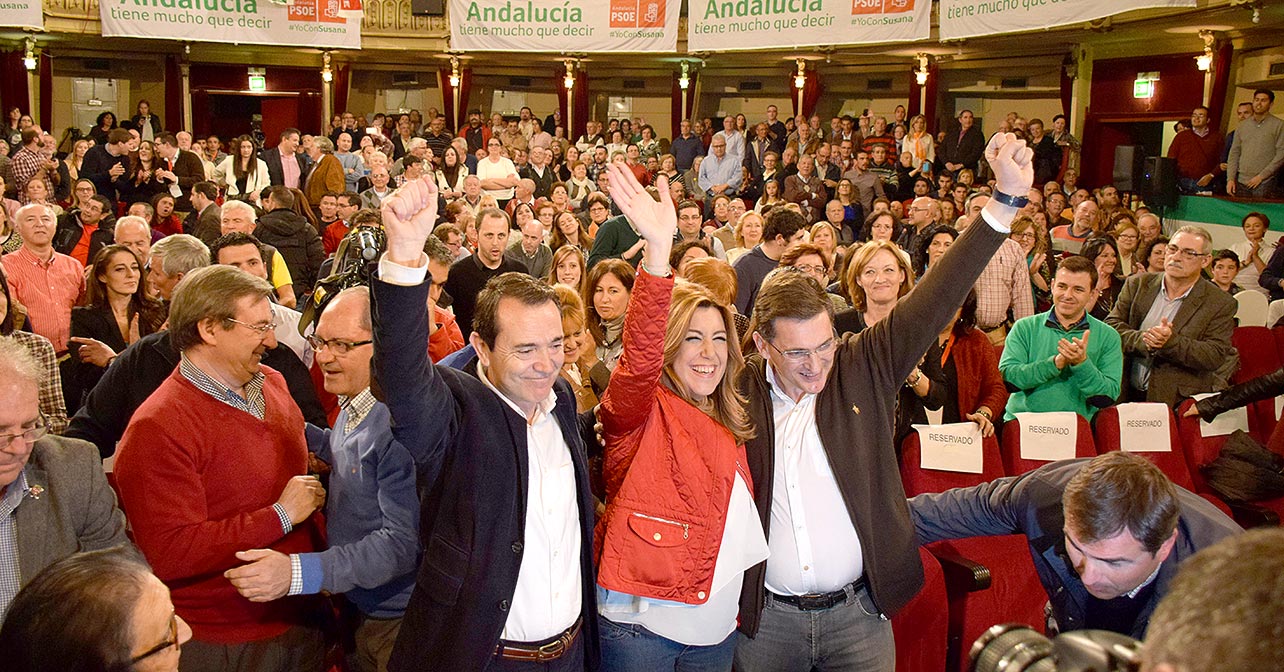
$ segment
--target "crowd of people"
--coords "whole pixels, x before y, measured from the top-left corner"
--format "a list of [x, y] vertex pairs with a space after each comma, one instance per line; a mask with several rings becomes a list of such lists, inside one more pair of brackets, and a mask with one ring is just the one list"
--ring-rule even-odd
[[[26, 655], [17, 669], [320, 670], [345, 653], [352, 669], [892, 670], [895, 660], [889, 617], [915, 596], [924, 581], [918, 544], [954, 536], [1024, 533], [1034, 542], [1054, 520], [1073, 547], [1066, 566], [1041, 574], [1062, 630], [1099, 627], [1141, 637], [1178, 564], [1240, 528], [1145, 461], [1124, 454], [1056, 465], [987, 487], [1007, 491], [1003, 525], [970, 519], [990, 490], [904, 499], [899, 448], [916, 424], [973, 423], [991, 437], [1019, 412], [1071, 411], [1086, 417], [1121, 401], [1179, 402], [1224, 388], [1237, 367], [1233, 294], [1250, 288], [1284, 297], [1284, 247], [1268, 255], [1266, 214], [1244, 217], [1245, 242], [1215, 253], [1209, 232], [1192, 225], [1165, 232], [1159, 216], [1111, 185], [1080, 185], [1075, 168], [1079, 143], [1060, 114], [1049, 123], [1011, 113], [988, 139], [966, 109], [934, 134], [921, 115], [781, 119], [774, 105], [752, 124], [744, 115], [685, 121], [671, 140], [640, 119], [593, 121], [573, 140], [558, 116], [470, 114], [458, 132], [440, 114], [338, 115], [315, 136], [286, 128], [273, 146], [170, 131], [145, 103], [122, 125], [108, 112], [65, 152], [20, 110], [9, 112], [0, 223], [0, 443], [0, 579], [0, 644]], [[1284, 154], [1284, 128], [1259, 90], [1230, 142], [1212, 136], [1202, 107], [1173, 144], [1184, 190], [1273, 195]], [[31, 604], [102, 591], [97, 569], [118, 577], [80, 618], [34, 619]], [[132, 610], [128, 632], [73, 625]], [[81, 627], [56, 653], [34, 643], [55, 627]], [[374, 277], [356, 287], [335, 283], [353, 264]], [[377, 232], [384, 249], [362, 257], [363, 232]], [[109, 487], [98, 460], [115, 459]], [[1057, 601], [1067, 585], [1078, 602]]]

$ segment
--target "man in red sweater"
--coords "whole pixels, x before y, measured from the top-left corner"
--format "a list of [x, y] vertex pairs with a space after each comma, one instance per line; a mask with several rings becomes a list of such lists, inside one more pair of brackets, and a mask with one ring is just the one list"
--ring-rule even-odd
[[1184, 193], [1191, 194], [1203, 191], [1212, 192], [1214, 181], [1223, 175], [1221, 160], [1223, 135], [1209, 127], [1208, 108], [1200, 106], [1193, 109], [1191, 120], [1191, 128], [1178, 133], [1170, 145], [1167, 156], [1175, 160], [1178, 176], [1178, 187]]
[[157, 575], [170, 587], [177, 614], [192, 626], [193, 639], [184, 646], [182, 671], [318, 672], [323, 668], [321, 631], [309, 624], [310, 601], [301, 597], [280, 598], [302, 574], [289, 572], [290, 581], [270, 583], [255, 575], [226, 578], [228, 571], [261, 558], [270, 549], [288, 555], [321, 550], [320, 526], [311, 514], [324, 503], [325, 492], [315, 477], [306, 475], [308, 462], [303, 418], [280, 373], [259, 364], [265, 350], [276, 345], [272, 312], [267, 299], [272, 290], [268, 282], [230, 266], [213, 266], [191, 271], [175, 289], [169, 319], [171, 342], [182, 353], [178, 368], [136, 412], [122, 438], [115, 468], [122, 501], [133, 526], [136, 542]]

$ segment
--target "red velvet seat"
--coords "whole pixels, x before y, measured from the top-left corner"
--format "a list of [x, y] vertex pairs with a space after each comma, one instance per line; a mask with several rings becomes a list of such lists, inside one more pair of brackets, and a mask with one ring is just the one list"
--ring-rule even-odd
[[[1018, 475], [1038, 468], [1049, 463], [1041, 460], [1031, 460], [1022, 458], [1020, 440], [1021, 433], [1019, 419], [1014, 419], [1003, 424], [1000, 453], [1005, 473], [1009, 475]], [[1092, 427], [1085, 418], [1077, 415], [1077, 429], [1075, 451], [1075, 458], [1087, 458], [1094, 457], [1098, 454], [1092, 434]]]
[[[1236, 327], [1232, 335], [1232, 344], [1239, 353], [1240, 366], [1230, 382], [1236, 384], [1278, 371], [1281, 365], [1281, 359], [1277, 347], [1276, 335], [1271, 328], [1264, 327]], [[1274, 429], [1276, 424], [1275, 405], [1274, 399], [1267, 399], [1250, 404], [1253, 411], [1250, 415], [1250, 433], [1260, 442], [1266, 443]]]
[[896, 672], [938, 672], [945, 669], [949, 631], [949, 605], [945, 577], [939, 562], [926, 548], [919, 548], [924, 569], [925, 579], [923, 587], [916, 596], [891, 619], [896, 648]]
[[[946, 669], [964, 672], [968, 666], [967, 653], [972, 643], [988, 628], [996, 623], [1017, 622], [1028, 624], [1042, 631], [1047, 595], [1037, 577], [1025, 537], [1021, 535], [1005, 535], [996, 537], [979, 537], [937, 542], [926, 547], [941, 560], [948, 577], [950, 637]], [[917, 432], [909, 434], [903, 446], [901, 473], [907, 496], [978, 485], [1004, 476], [997, 440], [992, 436], [983, 441], [983, 465], [981, 474], [948, 472], [921, 468], [921, 449]], [[978, 564], [970, 569], [956, 560]]]
[[[1185, 417], [1184, 413], [1194, 402], [1188, 400], [1179, 409], [1178, 420], [1179, 434], [1196, 493], [1211, 497], [1216, 497], [1204, 478], [1201, 468], [1214, 460], [1219, 456], [1228, 436], [1202, 437], [1198, 416]], [[1246, 527], [1263, 524], [1268, 519], [1275, 524], [1284, 516], [1284, 497], [1272, 500], [1252, 503], [1252, 506], [1242, 508], [1238, 506], [1233, 509], [1236, 520]], [[1264, 518], [1252, 508], [1264, 509], [1275, 515]], [[1284, 431], [1284, 422], [1277, 425], [1276, 431]], [[1250, 407], [1250, 416], [1254, 412]]]

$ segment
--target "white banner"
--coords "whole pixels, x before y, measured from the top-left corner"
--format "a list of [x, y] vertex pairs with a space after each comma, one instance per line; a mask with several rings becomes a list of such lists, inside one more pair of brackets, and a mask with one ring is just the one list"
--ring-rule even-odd
[[1118, 407], [1120, 442], [1120, 449], [1127, 452], [1171, 452], [1172, 448], [1169, 422], [1170, 418], [1169, 408], [1165, 404], [1156, 402], [1121, 403]]
[[43, 13], [41, 0], [4, 0], [0, 5], [0, 27], [31, 28], [38, 30], [43, 30]]
[[1015, 413], [1020, 429], [1020, 457], [1025, 460], [1042, 461], [1056, 461], [1076, 458], [1077, 428], [1077, 414], [1073, 412], [1042, 412], [1040, 413]]
[[912, 425], [920, 438], [921, 468], [975, 474], [983, 473], [983, 442], [979, 425], [971, 422], [940, 425]]
[[681, 0], [450, 0], [451, 48], [463, 51], [585, 52], [676, 52]]
[[103, 37], [134, 37], [242, 44], [290, 45], [323, 48], [344, 48], [359, 49], [361, 45], [361, 18], [349, 18], [341, 8], [341, 0], [297, 0], [289, 6], [266, 0], [103, 0], [99, 3]]
[[886, 43], [929, 39], [931, 0], [688, 0], [688, 51], [725, 51], [841, 44]]
[[939, 32], [941, 40], [968, 38], [977, 36], [1034, 30], [1085, 22], [1137, 9], [1158, 8], [1196, 7], [1196, 0], [941, 0], [939, 7]]

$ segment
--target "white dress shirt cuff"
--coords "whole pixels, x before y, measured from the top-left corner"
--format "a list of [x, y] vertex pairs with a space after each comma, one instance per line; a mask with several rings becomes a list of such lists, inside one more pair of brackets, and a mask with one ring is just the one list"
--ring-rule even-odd
[[1010, 225], [1017, 215], [1020, 209], [1000, 203], [991, 197], [981, 212], [983, 218], [993, 229], [1005, 234], [1010, 234]]
[[380, 279], [389, 284], [403, 286], [415, 286], [423, 283], [427, 277], [428, 267], [426, 261], [427, 254], [423, 254], [420, 259], [424, 262], [422, 266], [416, 267], [405, 266], [391, 261], [387, 258], [387, 252], [380, 256], [378, 270]]
[[300, 556], [297, 554], [290, 554], [289, 558], [291, 566], [291, 576], [289, 588], [287, 594], [289, 596], [293, 596], [301, 594], [303, 590], [303, 573]]

